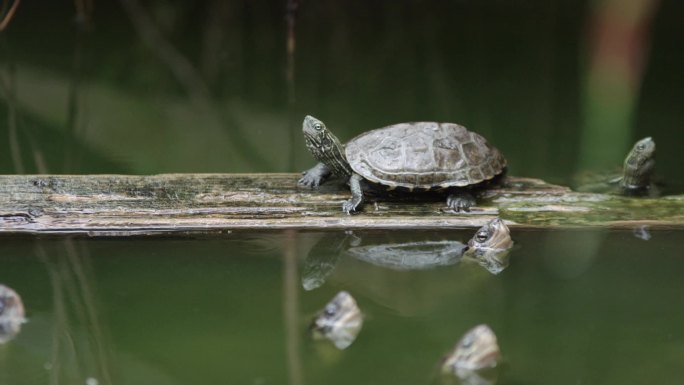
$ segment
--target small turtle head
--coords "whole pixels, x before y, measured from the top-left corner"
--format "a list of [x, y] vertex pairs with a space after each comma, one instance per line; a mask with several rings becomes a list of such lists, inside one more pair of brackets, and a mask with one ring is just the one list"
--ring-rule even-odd
[[303, 121], [302, 129], [305, 139], [305, 143], [307, 147], [316, 160], [325, 164], [337, 175], [351, 175], [352, 171], [346, 160], [344, 153], [344, 147], [337, 137], [330, 132], [322, 121], [307, 114]]
[[647, 189], [651, 182], [651, 178], [655, 167], [655, 151], [656, 147], [654, 142], [651, 137], [647, 137], [636, 142], [632, 149], [627, 156], [624, 163], [622, 185], [626, 190], [632, 190]]
[[651, 137], [648, 137], [637, 141], [628, 155], [625, 161], [625, 166], [629, 165], [633, 167], [638, 167], [644, 164], [645, 162], [654, 157], [656, 147], [654, 142]]
[[310, 115], [306, 115], [304, 119], [302, 128], [304, 135], [308, 138], [315, 139], [323, 137], [327, 131], [325, 124], [320, 120]]

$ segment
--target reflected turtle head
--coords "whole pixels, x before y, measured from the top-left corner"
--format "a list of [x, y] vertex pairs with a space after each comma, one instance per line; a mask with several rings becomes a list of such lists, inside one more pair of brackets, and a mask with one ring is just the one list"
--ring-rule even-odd
[[23, 303], [20, 296], [12, 289], [6, 286], [0, 284], [0, 344], [3, 344], [9, 341], [19, 334], [21, 327], [26, 321]]
[[513, 246], [513, 242], [510, 236], [510, 230], [501, 218], [495, 218], [480, 228], [470, 240], [465, 255], [472, 257], [484, 268], [493, 274], [498, 274], [508, 266], [509, 262], [508, 254]]
[[489, 326], [482, 324], [473, 328], [466, 332], [442, 363], [442, 371], [446, 373], [453, 373], [458, 375], [464, 371], [469, 371], [495, 367], [500, 359], [500, 351], [496, 336]]
[[501, 218], [495, 218], [487, 223], [478, 230], [468, 243], [468, 247], [471, 249], [507, 249], [511, 247], [513, 243], [510, 234], [510, 230]]
[[325, 306], [316, 316], [311, 324], [310, 329], [314, 338], [325, 338], [333, 342], [338, 349], [345, 349], [354, 341], [362, 326], [363, 322], [363, 316], [354, 299], [347, 291], [341, 291], [329, 302]]

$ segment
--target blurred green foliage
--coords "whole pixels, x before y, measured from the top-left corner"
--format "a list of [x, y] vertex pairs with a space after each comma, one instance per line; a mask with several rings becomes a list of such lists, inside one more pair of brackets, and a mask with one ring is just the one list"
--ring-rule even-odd
[[[327, 122], [344, 141], [366, 130], [402, 121], [424, 120], [455, 121], [481, 133], [506, 153], [512, 174], [538, 177], [565, 183], [579, 169], [619, 167], [631, 143], [644, 136], [653, 136], [658, 146], [658, 173], [669, 179], [681, 179], [679, 156], [684, 141], [682, 100], [684, 53], [682, 47], [684, 4], [663, 0], [649, 25], [644, 74], [629, 111], [587, 107], [587, 73], [591, 45], [595, 39], [589, 28], [594, 2], [539, 1], [366, 2], [361, 0], [342, 2], [329, 0], [301, 3], [296, 21], [295, 86], [296, 102], [291, 106], [287, 99], [284, 2], [256, 1], [130, 1], [96, 2], [85, 23], [70, 2], [22, 3], [9, 28], [0, 35], [0, 76], [17, 96], [13, 104], [3, 91], [0, 97], [0, 173], [18, 172], [11, 158], [8, 110], [17, 110], [16, 129], [24, 172], [68, 172], [72, 173], [257, 172], [300, 171], [313, 163], [299, 135], [302, 116], [309, 113]], [[588, 146], [601, 124], [611, 125], [614, 138], [609, 145]]]

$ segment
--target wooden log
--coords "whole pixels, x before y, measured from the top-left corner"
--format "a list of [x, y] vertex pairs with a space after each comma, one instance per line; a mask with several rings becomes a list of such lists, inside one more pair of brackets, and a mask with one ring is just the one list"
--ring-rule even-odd
[[348, 188], [342, 183], [327, 183], [316, 190], [297, 186], [298, 174], [167, 174], [148, 176], [102, 175], [32, 175], [0, 176], [0, 233], [86, 234], [92, 236], [102, 236], [194, 232], [217, 232], [244, 229], [335, 229], [476, 227], [496, 216], [502, 217], [510, 226], [535, 228], [596, 226], [603, 227], [633, 227], [645, 225], [664, 227], [684, 227], [684, 194], [655, 199], [575, 192], [566, 187], [548, 184], [538, 179], [508, 177], [504, 185], [484, 192], [478, 206], [468, 213], [455, 213], [446, 209], [444, 200], [410, 200], [372, 198], [359, 215], [346, 215], [341, 210], [341, 202], [349, 197]]

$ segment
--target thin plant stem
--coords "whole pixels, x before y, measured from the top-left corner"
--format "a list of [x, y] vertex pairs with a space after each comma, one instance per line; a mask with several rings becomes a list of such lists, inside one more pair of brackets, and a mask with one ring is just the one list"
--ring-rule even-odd
[[[22, 0], [15, 0], [14, 2], [7, 12], [5, 16], [1, 21], [0, 19], [0, 32], [4, 31], [9, 24], [15, 14], [16, 11], [21, 1]], [[5, 2], [3, 2], [3, 5], [5, 5]]]
[[[20, 174], [25, 174], [25, 169], [23, 165], [18, 135], [16, 101], [16, 71], [10, 54], [7, 54], [8, 62], [7, 68], [8, 80], [6, 84], [0, 77], [0, 86], [4, 92], [7, 102], [8, 113], [7, 114], [8, 137], [11, 157], [15, 173]], [[4, 46], [4, 50], [9, 51], [8, 47]]]
[[295, 113], [296, 96], [295, 83], [295, 62], [296, 40], [295, 30], [297, 9], [299, 5], [299, 0], [287, 0], [286, 7], [286, 23], [287, 27], [286, 48], [287, 59], [286, 78], [288, 94], [289, 128], [288, 126], [290, 144], [288, 156], [289, 162], [288, 167], [288, 171], [293, 171], [295, 164], [295, 146], [298, 135], [297, 126], [295, 123], [296, 118]]

